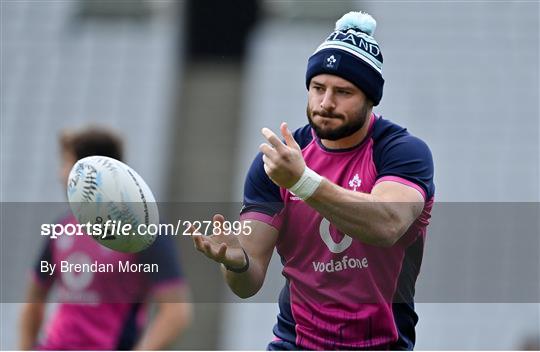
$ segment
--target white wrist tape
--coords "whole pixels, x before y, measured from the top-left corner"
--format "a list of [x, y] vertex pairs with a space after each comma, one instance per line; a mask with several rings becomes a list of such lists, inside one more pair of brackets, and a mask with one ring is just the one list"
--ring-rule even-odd
[[298, 181], [294, 185], [289, 188], [289, 191], [299, 198], [303, 200], [307, 200], [316, 190], [319, 186], [323, 179], [324, 178], [306, 166], [304, 171], [302, 175]]

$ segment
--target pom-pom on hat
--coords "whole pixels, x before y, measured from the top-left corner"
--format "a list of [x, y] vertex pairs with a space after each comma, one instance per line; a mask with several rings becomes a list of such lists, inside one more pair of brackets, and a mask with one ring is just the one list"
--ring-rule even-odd
[[328, 37], [315, 51], [309, 59], [306, 75], [306, 85], [308, 89], [311, 80], [314, 76], [325, 73], [339, 76], [351, 82], [359, 88], [373, 101], [374, 105], [378, 105], [382, 97], [384, 81], [382, 74], [383, 57], [378, 44], [373, 37], [376, 26], [376, 22], [373, 17], [364, 12], [349, 12], [339, 19], [336, 23], [335, 29]]

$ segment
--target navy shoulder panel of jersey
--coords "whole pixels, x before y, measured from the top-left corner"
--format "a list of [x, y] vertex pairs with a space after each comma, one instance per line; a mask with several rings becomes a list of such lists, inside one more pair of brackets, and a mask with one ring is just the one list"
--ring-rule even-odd
[[159, 284], [170, 280], [183, 278], [179, 257], [179, 253], [175, 243], [174, 236], [170, 235], [161, 235], [156, 237], [154, 243], [144, 250], [138, 253], [138, 262], [142, 264], [158, 264], [159, 271], [149, 274], [151, 284]]
[[305, 148], [313, 139], [312, 129], [310, 125], [308, 124], [293, 132], [293, 136], [296, 141], [299, 145], [301, 149]]
[[433, 182], [434, 172], [433, 160], [431, 152], [428, 146], [420, 139], [410, 134], [406, 129], [380, 117], [375, 123], [372, 136], [374, 143], [374, 148], [373, 155], [376, 168], [378, 173], [376, 178], [381, 178], [385, 176], [396, 176], [405, 179], [418, 185], [425, 191], [427, 199], [433, 198], [435, 187]]
[[[283, 201], [281, 197], [279, 186], [272, 182], [264, 170], [264, 164], [262, 158], [262, 153], [258, 153], [251, 165], [246, 178], [244, 186], [244, 190], [243, 205], [241, 213], [246, 213], [252, 211], [259, 212], [271, 216], [273, 216], [281, 211], [283, 207]], [[293, 132], [293, 137], [302, 149], [306, 146], [313, 140], [310, 126], [307, 125]]]

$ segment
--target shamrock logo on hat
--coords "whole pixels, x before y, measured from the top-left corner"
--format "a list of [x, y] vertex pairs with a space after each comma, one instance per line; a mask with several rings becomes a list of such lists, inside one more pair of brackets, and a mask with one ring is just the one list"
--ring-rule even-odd
[[332, 55], [326, 59], [327, 63], [327, 67], [332, 68], [333, 68], [333, 67], [337, 60], [335, 59], [334, 55]]

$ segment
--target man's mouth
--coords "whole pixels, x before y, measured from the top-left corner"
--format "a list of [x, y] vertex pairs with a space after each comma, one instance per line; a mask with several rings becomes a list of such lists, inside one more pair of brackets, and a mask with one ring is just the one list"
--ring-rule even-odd
[[330, 115], [319, 114], [315, 113], [314, 115], [324, 119], [341, 119], [341, 117], [340, 116]]

